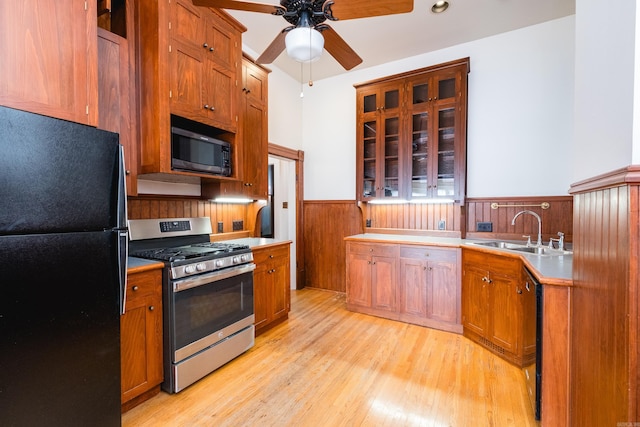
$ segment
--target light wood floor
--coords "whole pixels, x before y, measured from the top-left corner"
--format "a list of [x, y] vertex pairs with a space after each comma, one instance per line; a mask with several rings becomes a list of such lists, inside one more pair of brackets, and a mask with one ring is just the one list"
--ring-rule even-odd
[[460, 335], [349, 312], [345, 307], [344, 295], [320, 290], [306, 289], [292, 292], [292, 310], [288, 321], [258, 337], [252, 349], [180, 393], [173, 395], [163, 393], [122, 415], [123, 426], [429, 426], [536, 426], [521, 370], [498, 358]]

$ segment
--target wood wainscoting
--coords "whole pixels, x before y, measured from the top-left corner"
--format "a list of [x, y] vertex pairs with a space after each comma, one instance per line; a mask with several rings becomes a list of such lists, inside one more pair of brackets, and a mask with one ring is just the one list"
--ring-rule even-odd
[[[521, 240], [523, 235], [530, 235], [534, 243], [537, 236], [537, 222], [533, 216], [527, 215], [518, 218], [515, 225], [511, 225], [512, 218], [521, 210], [530, 210], [540, 215], [542, 222], [542, 240], [547, 241], [551, 238], [558, 238], [557, 233], [562, 231], [565, 235], [565, 241], [569, 242], [573, 241], [573, 196], [548, 196], [546, 197], [511, 197], [489, 198], [468, 198], [466, 204], [467, 209], [466, 216], [466, 238]], [[477, 232], [477, 222], [491, 222], [493, 227], [492, 232]], [[548, 209], [543, 209], [539, 206], [545, 202], [549, 204]], [[495, 209], [490, 206], [495, 203], [500, 207]]]
[[305, 286], [341, 292], [346, 292], [346, 245], [344, 238], [351, 235], [362, 233], [362, 215], [356, 201], [304, 201], [304, 223], [303, 228], [304, 240]]
[[636, 425], [639, 420], [639, 375], [638, 371], [640, 322], [638, 309], [640, 285], [639, 257], [640, 243], [640, 166], [631, 166], [572, 185], [571, 192], [574, 196], [574, 239], [572, 300], [570, 314], [570, 426]]
[[206, 200], [181, 197], [141, 197], [128, 197], [128, 219], [178, 218], [189, 217], [209, 217], [211, 220], [213, 233], [217, 233], [218, 222], [223, 222], [223, 233], [229, 233], [233, 232], [233, 221], [238, 220], [244, 221], [244, 229], [253, 231], [256, 219], [257, 207], [255, 203], [246, 205], [240, 204], [212, 203]]
[[442, 220], [446, 221], [444, 231], [460, 231], [463, 224], [462, 216], [463, 210], [460, 205], [450, 204], [413, 204], [409, 203], [399, 204], [383, 204], [361, 203], [364, 221], [371, 219], [371, 227], [385, 229], [426, 230], [438, 230], [438, 223]]

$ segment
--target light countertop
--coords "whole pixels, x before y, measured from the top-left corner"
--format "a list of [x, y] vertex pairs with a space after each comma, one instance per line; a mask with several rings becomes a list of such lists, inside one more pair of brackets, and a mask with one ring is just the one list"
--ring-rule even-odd
[[450, 238], [446, 237], [390, 234], [365, 233], [346, 237], [345, 241], [360, 241], [380, 243], [399, 244], [427, 245], [434, 246], [467, 248], [489, 253], [499, 253], [507, 256], [520, 258], [542, 284], [548, 285], [567, 286], [572, 286], [572, 255], [552, 256], [543, 256], [517, 252], [510, 250], [476, 245], [472, 244], [482, 240], [474, 239]]
[[251, 249], [267, 247], [271, 246], [284, 244], [288, 244], [292, 243], [291, 240], [287, 240], [270, 238], [261, 238], [250, 237], [246, 238], [242, 238], [229, 240], [224, 240], [223, 242], [227, 243], [244, 244], [248, 245]]

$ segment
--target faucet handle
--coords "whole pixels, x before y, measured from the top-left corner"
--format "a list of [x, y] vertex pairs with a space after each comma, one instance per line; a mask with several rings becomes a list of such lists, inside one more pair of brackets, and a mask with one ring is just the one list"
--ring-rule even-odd
[[521, 237], [526, 237], [527, 239], [527, 241], [526, 246], [529, 247], [532, 245], [531, 238], [531, 236], [529, 235], [524, 235]]

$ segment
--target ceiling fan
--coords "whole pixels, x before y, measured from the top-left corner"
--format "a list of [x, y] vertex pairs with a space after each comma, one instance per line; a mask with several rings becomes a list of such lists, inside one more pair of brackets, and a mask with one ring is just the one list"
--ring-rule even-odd
[[413, 11], [413, 0], [281, 0], [279, 5], [273, 5], [230, 0], [193, 0], [193, 5], [200, 6], [265, 13], [281, 16], [291, 25], [282, 30], [256, 61], [261, 64], [270, 64], [286, 49], [289, 56], [300, 62], [317, 61], [324, 47], [347, 71], [363, 62], [359, 55], [325, 22], [406, 13]]

